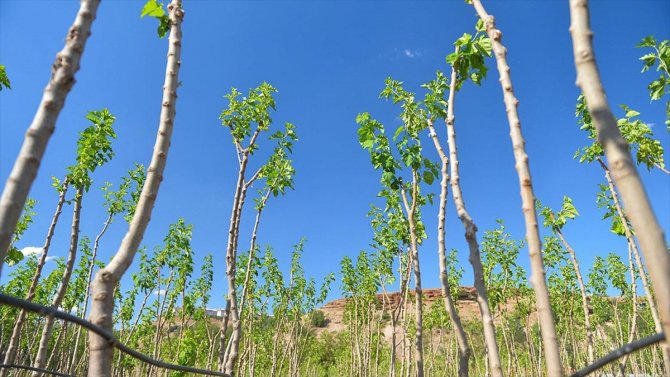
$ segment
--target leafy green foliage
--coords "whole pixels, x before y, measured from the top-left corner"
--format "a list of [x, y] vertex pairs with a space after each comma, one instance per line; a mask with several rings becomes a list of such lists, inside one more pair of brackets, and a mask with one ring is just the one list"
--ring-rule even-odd
[[128, 223], [132, 220], [138, 200], [139, 200], [146, 176], [146, 168], [141, 164], [136, 163], [134, 169], [129, 170], [127, 175], [123, 177], [121, 183], [116, 191], [111, 189], [112, 184], [108, 182], [102, 187], [104, 199], [104, 205], [109, 216], [112, 217], [117, 214], [124, 213], [124, 218]]
[[111, 160], [114, 154], [111, 145], [111, 139], [116, 139], [116, 134], [113, 128], [115, 117], [106, 109], [98, 111], [93, 111], [89, 112], [86, 118], [93, 124], [81, 132], [77, 144], [77, 153], [76, 164], [67, 168], [68, 172], [68, 181], [73, 184], [76, 188], [88, 191], [92, 183], [90, 174], [94, 172], [96, 168]]
[[310, 322], [311, 326], [316, 327], [322, 328], [326, 327], [328, 322], [326, 317], [323, 311], [319, 310], [314, 310], [310, 315]]
[[482, 262], [484, 274], [484, 278], [488, 289], [489, 297], [489, 303], [494, 310], [506, 302], [512, 294], [516, 294], [518, 290], [527, 285], [526, 280], [526, 275], [522, 267], [517, 264], [519, 252], [523, 245], [523, 241], [514, 240], [506, 230], [503, 220], [497, 220], [498, 228], [491, 230], [485, 231], [481, 244]]
[[[641, 114], [625, 105], [620, 105], [625, 114], [624, 117], [617, 120], [617, 124], [622, 135], [635, 154], [637, 164], [644, 164], [650, 171], [655, 165], [664, 169], [664, 151], [660, 141], [653, 138], [653, 133], [650, 126], [636, 118]], [[576, 109], [576, 114], [580, 128], [588, 133], [588, 138], [594, 141], [592, 144], [579, 150], [575, 154], [575, 158], [579, 158], [580, 163], [591, 163], [604, 155], [604, 151], [602, 146], [597, 140], [597, 134], [587, 107], [583, 94], [578, 97]]]
[[568, 219], [575, 219], [579, 214], [570, 197], [564, 196], [562, 205], [560, 211], [554, 212], [548, 207], [543, 206], [538, 200], [536, 204], [543, 219], [543, 225], [550, 228], [554, 231], [561, 231]]
[[[230, 129], [235, 143], [241, 143], [246, 139], [251, 137], [253, 131], [252, 126], [256, 123], [258, 132], [267, 130], [270, 126], [272, 120], [269, 113], [270, 110], [276, 110], [276, 104], [272, 94], [277, 92], [277, 89], [264, 81], [261, 85], [254, 89], [250, 89], [246, 97], [238, 98], [242, 95], [237, 89], [233, 88], [230, 93], [224, 96], [229, 100], [228, 108], [221, 113], [220, 118], [222, 124]], [[253, 149], [249, 152], [253, 153]]]
[[4, 262], [10, 266], [14, 265], [23, 259], [25, 257], [22, 253], [15, 245], [21, 238], [30, 225], [34, 220], [34, 216], [37, 214], [33, 210], [37, 201], [28, 197], [24, 206], [23, 212], [15, 228], [13, 237]]
[[11, 89], [11, 84], [9, 79], [7, 76], [5, 66], [0, 64], [0, 91], [2, 91], [4, 85], [7, 89]]
[[482, 80], [485, 78], [488, 70], [484, 62], [485, 58], [492, 56], [492, 42], [485, 33], [481, 33], [484, 29], [481, 21], [477, 23], [475, 36], [465, 33], [454, 43], [455, 47], [455, 51], [446, 57], [446, 62], [456, 69], [457, 74], [456, 89], [459, 90], [464, 82], [469, 79], [477, 85], [480, 85]]
[[[635, 47], [642, 48], [649, 48], [653, 50], [639, 58], [643, 63], [642, 73], [645, 72], [656, 66], [656, 70], [659, 74], [658, 78], [652, 81], [648, 86], [649, 93], [652, 100], [659, 100], [670, 92], [670, 43], [667, 39], [658, 43], [653, 36], [647, 36]], [[670, 133], [670, 98], [666, 103], [666, 119], [665, 123]]]
[[[603, 220], [609, 219], [611, 222], [611, 226], [610, 230], [615, 234], [622, 236], [626, 235], [624, 226], [619, 215], [613, 200], [612, 194], [608, 186], [603, 184], [599, 184], [599, 192], [598, 190], [596, 201], [598, 208], [605, 208], [605, 213], [603, 216]], [[628, 223], [628, 227], [632, 233], [632, 228]]]
[[298, 140], [295, 130], [295, 126], [290, 123], [285, 123], [285, 131], [277, 131], [269, 137], [272, 140], [276, 140], [277, 145], [274, 149], [266, 164], [261, 167], [259, 178], [265, 178], [265, 184], [266, 188], [275, 198], [279, 195], [284, 195], [287, 188], [294, 189], [294, 180], [295, 170], [289, 157], [292, 152], [294, 142]]
[[169, 30], [171, 26], [171, 22], [169, 16], [166, 14], [162, 4], [156, 0], [148, 0], [145, 4], [141, 12], [140, 18], [147, 16], [156, 18], [160, 22], [157, 31], [160, 38], [164, 38]]

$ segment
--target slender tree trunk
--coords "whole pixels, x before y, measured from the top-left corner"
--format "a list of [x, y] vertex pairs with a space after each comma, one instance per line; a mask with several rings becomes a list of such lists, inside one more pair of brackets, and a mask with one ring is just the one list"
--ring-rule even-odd
[[506, 60], [507, 50], [501, 43], [502, 32], [496, 28], [494, 17], [487, 13], [479, 0], [473, 0], [473, 4], [479, 17], [483, 21], [492, 44], [497, 63], [509, 124], [522, 200], [522, 207], [526, 228], [526, 238], [529, 250], [531, 265], [531, 274], [530, 281], [536, 296], [536, 304], [540, 320], [540, 326], [546, 357], [547, 372], [549, 377], [561, 377], [563, 373], [560, 358], [560, 354], [549, 294], [546, 283], [543, 259], [541, 252], [541, 245], [535, 209], [535, 197], [533, 192], [531, 175], [519, 118], [517, 111], [518, 101], [514, 94], [509, 67]]
[[[452, 296], [447, 272], [445, 239], [446, 205], [448, 192], [449, 178], [448, 170], [449, 160], [437, 137], [432, 121], [429, 121], [428, 125], [430, 134], [441, 161], [441, 188], [439, 200], [438, 223], [438, 257], [440, 273], [440, 279], [444, 301], [445, 308], [455, 329], [458, 346], [458, 352], [459, 364], [458, 373], [459, 377], [467, 377], [469, 374], [469, 367], [468, 363], [471, 352], [466, 335], [464, 330]], [[451, 87], [456, 88], [453, 80]]]
[[[131, 264], [147, 227], [163, 176], [167, 158], [174, 123], [176, 102], [181, 50], [181, 23], [184, 15], [180, 0], [172, 0], [168, 8], [171, 25], [168, 54], [159, 128], [150, 165], [147, 172], [147, 177], [131, 223], [118, 251], [108, 265], [96, 273], [92, 287], [92, 301], [90, 318], [91, 322], [111, 331], [113, 322], [112, 318], [114, 306], [114, 290], [116, 285]], [[89, 377], [107, 377], [111, 376], [113, 348], [107, 341], [94, 333], [89, 332]]]
[[[590, 29], [588, 4], [588, 0], [570, 0], [571, 30], [577, 75], [577, 84], [583, 92], [598, 135], [598, 141], [603, 147], [610, 166], [612, 167], [612, 176], [621, 193], [624, 205], [629, 212], [629, 216], [646, 260], [649, 261], [649, 271], [658, 303], [662, 327], [666, 337], [663, 347], [668, 348], [668, 337], [670, 333], [670, 256], [663, 231], [659, 225], [630, 154], [627, 144], [621, 135], [614, 117], [607, 102], [596, 64], [592, 44], [593, 33]], [[670, 376], [670, 369], [666, 364], [666, 376]]]
[[560, 229], [556, 231], [556, 232], [569, 254], [577, 278], [581, 296], [582, 306], [584, 313], [584, 317], [587, 342], [588, 360], [589, 364], [593, 363], [595, 359], [593, 340], [593, 332], [591, 324], [588, 303], [588, 298], [586, 292], [585, 286], [578, 262], [576, 257], [576, 253], [568, 243]]
[[[244, 198], [243, 200], [245, 185], [244, 178], [248, 160], [248, 155], [245, 154], [240, 165], [231, 215], [226, 255], [226, 273], [228, 285], [227, 310], [232, 321], [233, 327], [233, 331], [231, 338], [233, 343], [230, 353], [228, 353], [224, 334], [222, 337], [222, 342], [220, 345], [219, 370], [231, 374], [237, 357], [237, 349], [236, 344], [239, 345], [240, 329], [240, 321], [237, 302], [236, 281], [236, 272], [237, 244], [239, 231], [240, 219]], [[227, 325], [227, 321], [223, 321], [222, 325]], [[226, 328], [221, 328], [225, 334]], [[231, 361], [231, 355], [235, 360]]]
[[416, 328], [415, 343], [415, 354], [416, 373], [417, 377], [423, 377], [424, 373], [423, 362], [423, 310], [422, 295], [421, 278], [418, 248], [418, 237], [416, 233], [416, 225], [415, 218], [418, 194], [417, 173], [413, 170], [412, 191], [411, 195], [412, 199], [411, 207], [409, 204], [405, 192], [401, 191], [404, 204], [409, 224], [411, 244], [411, 251], [413, 258], [413, 265], [415, 281], [415, 324]]
[[447, 130], [447, 137], [450, 154], [450, 169], [452, 192], [457, 214], [465, 229], [465, 238], [469, 248], [469, 261], [473, 268], [474, 284], [477, 295], [477, 302], [481, 314], [488, 359], [492, 377], [503, 377], [499, 351], [496, 336], [496, 331], [488, 300], [488, 294], [485, 282], [479, 247], [476, 236], [477, 228], [466, 208], [460, 183], [459, 161], [455, 127], [455, 91], [457, 76], [456, 67], [452, 67], [446, 124]]
[[[65, 197], [69, 186], [66, 178], [63, 182], [59, 196], [55, 212], [52, 218], [42, 250], [42, 252], [25, 300], [32, 301], [36, 293], [37, 286], [48, 254], [53, 236], [65, 201]], [[22, 328], [27, 316], [27, 310], [21, 310], [16, 320], [5, 356], [4, 360], [4, 364], [14, 364], [16, 353], [19, 345]], [[8, 370], [4, 368], [0, 368], [0, 377], [6, 377]]]
[[82, 0], [76, 17], [68, 32], [64, 49], [59, 52], [53, 65], [51, 78], [44, 91], [39, 107], [27, 132], [23, 144], [4, 188], [0, 202], [0, 274], [12, 236], [45, 151], [49, 140], [55, 129], [55, 125], [59, 114], [64, 105], [67, 96], [75, 82], [74, 74], [80, 69], [80, 60], [87, 40], [91, 33], [91, 26], [96, 14], [100, 0]]
[[[67, 291], [73, 268], [76, 257], [78, 244], [82, 201], [84, 192], [84, 188], [78, 188], [75, 197], [70, 243], [66, 265], [61, 283], [52, 304], [53, 309], [58, 309], [61, 305]], [[46, 363], [48, 350], [49, 341], [51, 337], [55, 320], [53, 316], [47, 316], [45, 322], [42, 333], [36, 358], [32, 367], [39, 368], [44, 368]], [[41, 372], [33, 372], [31, 377], [41, 377]], [[68, 311], [72, 308], [63, 308]]]

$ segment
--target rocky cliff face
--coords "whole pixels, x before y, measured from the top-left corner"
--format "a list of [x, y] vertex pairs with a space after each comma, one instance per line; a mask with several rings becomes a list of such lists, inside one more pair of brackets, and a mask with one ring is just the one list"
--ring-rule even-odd
[[[324, 313], [327, 320], [325, 331], [337, 332], [344, 330], [346, 326], [343, 318], [348, 298], [342, 298], [327, 303], [319, 309]], [[468, 320], [479, 317], [479, 311], [476, 300], [476, 292], [474, 287], [460, 287], [457, 299], [457, 305], [460, 315], [463, 320]], [[399, 291], [385, 294], [378, 294], [377, 299], [378, 303], [377, 307], [380, 311], [383, 305], [390, 310], [396, 308], [401, 304], [402, 298]], [[436, 301], [443, 299], [442, 290], [438, 288], [423, 289], [423, 301], [425, 307], [429, 307]], [[414, 301], [412, 297], [408, 297], [406, 303], [407, 309], [413, 311]], [[413, 295], [415, 291], [408, 292]]]

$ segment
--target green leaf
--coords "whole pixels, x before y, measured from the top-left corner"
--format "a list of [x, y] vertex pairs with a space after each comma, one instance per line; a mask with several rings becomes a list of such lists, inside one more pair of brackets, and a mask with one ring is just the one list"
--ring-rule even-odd
[[7, 88], [7, 89], [11, 89], [11, 85], [9, 80], [6, 74], [5, 66], [4, 65], [0, 65], [0, 91], [2, 91], [3, 86]]
[[167, 16], [164, 16], [159, 19], [160, 22], [158, 27], [157, 32], [160, 38], [164, 38], [167, 34], [171, 26], [171, 22]]
[[433, 183], [434, 179], [434, 175], [429, 171], [424, 171], [423, 174], [423, 181], [430, 185]]
[[148, 0], [145, 4], [142, 10], [140, 18], [147, 16], [159, 18], [165, 16], [165, 12], [163, 8], [163, 4], [157, 2], [157, 0]]
[[491, 56], [492, 52], [492, 44], [491, 40], [487, 37], [483, 37], [478, 39], [478, 45], [484, 50], [487, 55], [487, 56]]
[[637, 48], [648, 47], [654, 47], [656, 44], [656, 42], [653, 36], [647, 36], [637, 45], [636, 46]]

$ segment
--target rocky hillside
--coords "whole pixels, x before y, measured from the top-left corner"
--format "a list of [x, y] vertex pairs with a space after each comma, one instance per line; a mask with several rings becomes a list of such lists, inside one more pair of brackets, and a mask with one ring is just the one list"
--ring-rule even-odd
[[[326, 324], [325, 331], [337, 332], [343, 330], [345, 326], [343, 318], [347, 298], [342, 298], [327, 303], [318, 309], [323, 312], [327, 320]], [[457, 299], [457, 305], [460, 315], [463, 320], [468, 320], [479, 316], [479, 311], [476, 300], [476, 292], [474, 287], [460, 287], [459, 293]], [[442, 300], [442, 290], [438, 288], [433, 288], [429, 289], [423, 289], [424, 305], [428, 307], [437, 300]], [[385, 301], [390, 308], [395, 308], [400, 304], [401, 300], [400, 292], [393, 292], [386, 295], [378, 294], [377, 298], [380, 303]], [[413, 307], [414, 303], [413, 299], [409, 298], [407, 303], [408, 307]], [[409, 292], [413, 294], [414, 290]]]

